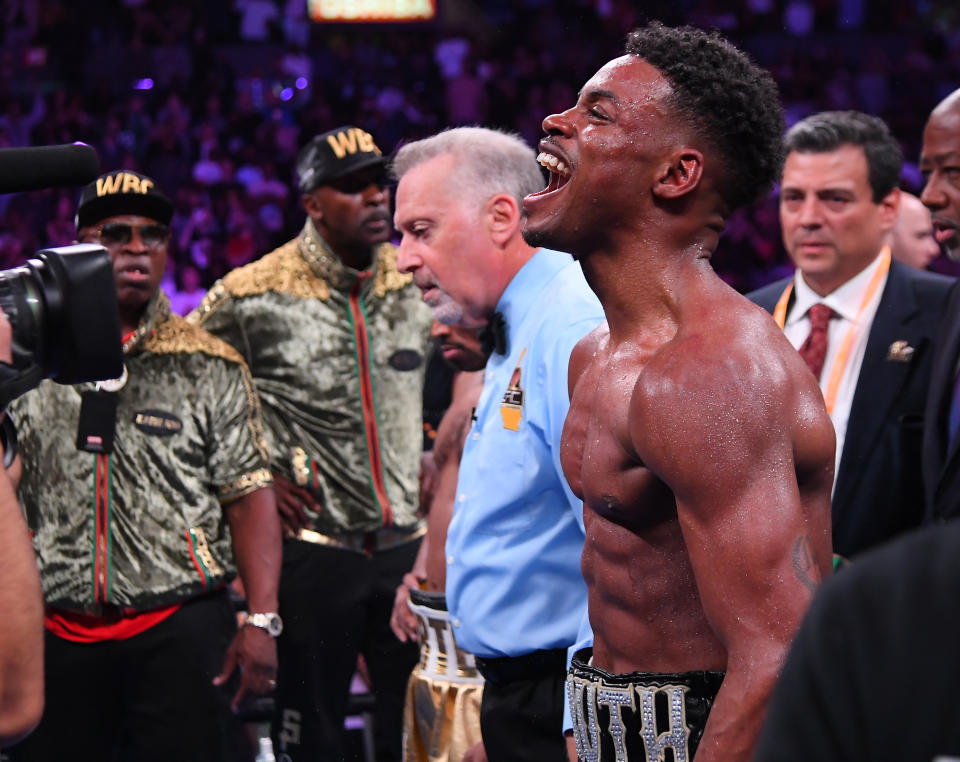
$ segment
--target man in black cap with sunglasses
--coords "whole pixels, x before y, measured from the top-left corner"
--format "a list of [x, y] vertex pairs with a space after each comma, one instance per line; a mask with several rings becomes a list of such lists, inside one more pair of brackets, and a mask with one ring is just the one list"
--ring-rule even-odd
[[[46, 709], [37, 732], [10, 752], [14, 760], [251, 760], [252, 751], [234, 712], [247, 697], [270, 692], [275, 684], [280, 532], [255, 387], [243, 359], [232, 347], [170, 312], [168, 299], [159, 287], [165, 264], [172, 206], [149, 178], [124, 169], [104, 175], [83, 189], [76, 219], [79, 240], [105, 246], [113, 262], [124, 353], [124, 372], [114, 380], [67, 386], [46, 381], [10, 405], [18, 429], [23, 465], [20, 495], [34, 539], [46, 606]], [[226, 584], [240, 571], [250, 610], [239, 632]]]
[[422, 388], [432, 315], [409, 276], [396, 270], [396, 248], [387, 242], [392, 231], [384, 159], [371, 134], [348, 125], [313, 138], [297, 156], [297, 181], [307, 219], [298, 237], [255, 262], [231, 272], [213, 288], [190, 318], [237, 348], [249, 364], [262, 399], [278, 505], [286, 530], [280, 598], [285, 630], [279, 641], [280, 670], [274, 737], [275, 753], [293, 761], [343, 759], [343, 726], [350, 682], [359, 653], [365, 657], [376, 701], [374, 723], [377, 760], [399, 760], [404, 690], [418, 654], [416, 644], [398, 642], [389, 627], [395, 589], [414, 561], [425, 526], [418, 516], [418, 474], [422, 437]]

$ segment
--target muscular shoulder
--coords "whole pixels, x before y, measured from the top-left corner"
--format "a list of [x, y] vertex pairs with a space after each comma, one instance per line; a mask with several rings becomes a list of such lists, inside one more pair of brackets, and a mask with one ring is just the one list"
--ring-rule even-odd
[[773, 441], [784, 447], [792, 442], [792, 430], [799, 420], [815, 420], [823, 418], [822, 399], [812, 376], [767, 313], [735, 294], [685, 321], [674, 337], [656, 350], [638, 375], [630, 406], [631, 433], [640, 456], [647, 464], [683, 456], [698, 459], [710, 451], [723, 452], [729, 444], [731, 454], [746, 455]]
[[685, 318], [672, 339], [663, 343], [652, 355], [639, 378], [640, 390], [654, 395], [683, 396], [688, 393], [702, 393], [710, 389], [726, 393], [712, 396], [727, 396], [751, 393], [757, 387], [780, 387], [783, 375], [793, 368], [795, 352], [767, 313], [741, 296], [733, 294], [729, 298]]
[[162, 322], [157, 328], [143, 343], [144, 350], [156, 354], [183, 354], [198, 353], [224, 360], [230, 363], [246, 368], [245, 362], [241, 355], [229, 344], [182, 317], [173, 313], [168, 319]]

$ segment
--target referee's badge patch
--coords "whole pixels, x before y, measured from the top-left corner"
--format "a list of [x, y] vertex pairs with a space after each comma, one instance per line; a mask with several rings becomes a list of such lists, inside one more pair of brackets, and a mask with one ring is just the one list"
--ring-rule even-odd
[[511, 378], [510, 384], [504, 394], [500, 407], [504, 429], [519, 431], [519, 426], [522, 418], [524, 402], [524, 391], [521, 384], [521, 363], [525, 353], [525, 348], [521, 353]]

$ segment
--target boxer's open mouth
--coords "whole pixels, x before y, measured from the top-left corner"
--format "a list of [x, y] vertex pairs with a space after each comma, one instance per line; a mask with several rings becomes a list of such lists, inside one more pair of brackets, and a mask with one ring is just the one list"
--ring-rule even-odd
[[530, 194], [533, 196], [545, 195], [561, 189], [570, 179], [572, 174], [571, 168], [567, 162], [562, 158], [550, 152], [542, 151], [537, 155], [537, 161], [548, 170], [549, 174], [548, 184], [545, 189], [535, 194]]

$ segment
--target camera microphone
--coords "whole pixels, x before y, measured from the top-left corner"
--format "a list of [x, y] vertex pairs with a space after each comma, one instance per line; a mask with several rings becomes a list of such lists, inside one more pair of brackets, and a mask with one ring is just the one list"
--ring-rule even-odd
[[96, 179], [100, 173], [99, 160], [96, 152], [91, 146], [79, 142], [70, 144], [38, 147], [10, 148], [0, 149], [0, 194], [39, 190], [52, 187], [64, 187], [84, 185]]

